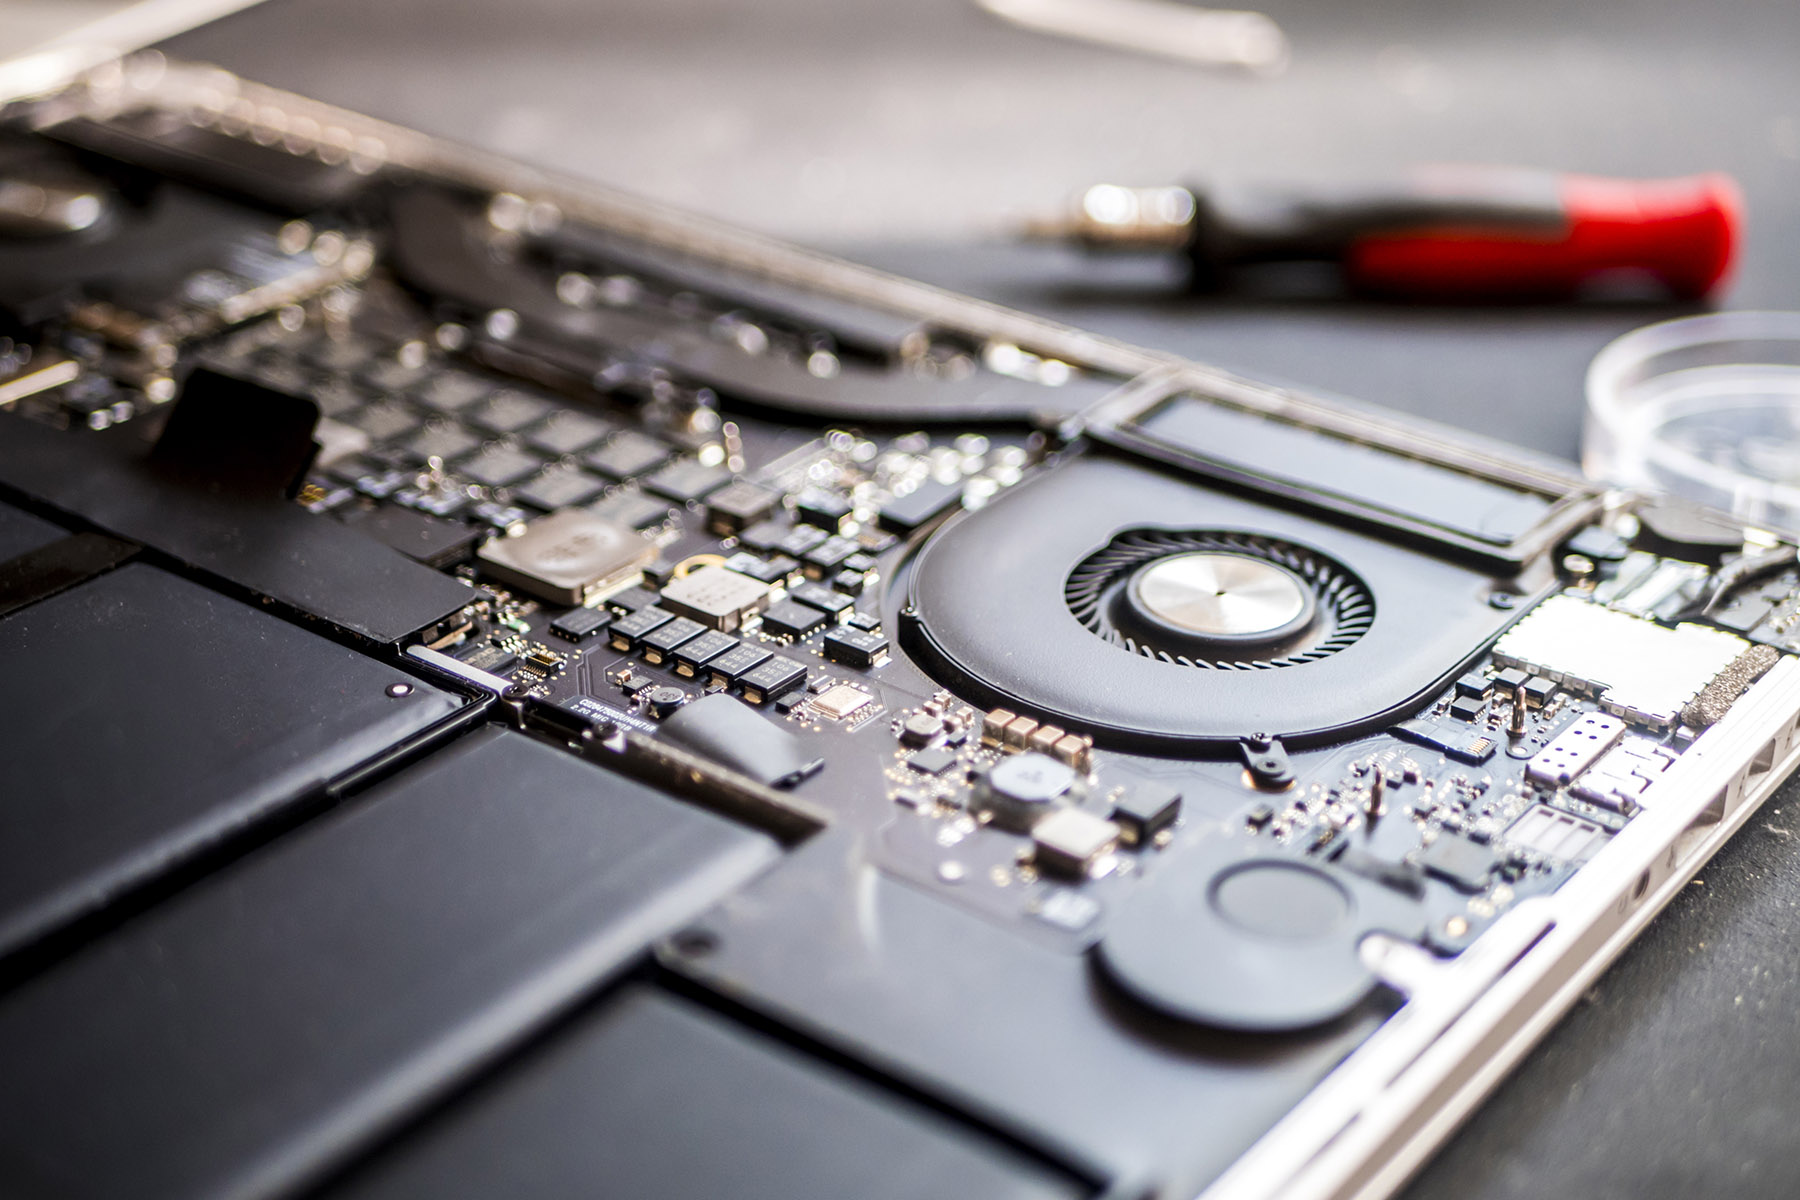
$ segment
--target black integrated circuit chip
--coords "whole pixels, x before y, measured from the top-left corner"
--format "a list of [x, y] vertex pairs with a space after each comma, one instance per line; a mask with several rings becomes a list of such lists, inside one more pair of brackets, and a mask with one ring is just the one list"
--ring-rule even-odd
[[749, 552], [739, 552], [729, 557], [723, 565], [727, 568], [765, 583], [772, 584], [786, 578], [789, 573], [799, 565], [793, 560], [780, 557], [773, 559], [765, 559]]
[[514, 488], [515, 498], [547, 511], [585, 504], [599, 495], [605, 486], [602, 481], [577, 466], [553, 466], [535, 477]]
[[826, 614], [818, 609], [790, 599], [774, 604], [762, 614], [762, 627], [764, 632], [775, 636], [799, 639], [824, 626], [828, 620]]
[[1475, 893], [1486, 887], [1496, 862], [1493, 852], [1487, 847], [1456, 834], [1441, 831], [1420, 853], [1419, 862], [1428, 874], [1441, 879], [1464, 892]]
[[839, 530], [844, 520], [851, 514], [853, 506], [849, 500], [839, 495], [815, 489], [809, 489], [798, 496], [794, 503], [794, 512], [798, 521], [834, 533]]
[[807, 669], [803, 664], [776, 654], [766, 662], [743, 675], [738, 681], [745, 699], [753, 703], [763, 703], [805, 686], [808, 675]]
[[641, 636], [637, 641], [646, 661], [654, 664], [663, 662], [675, 648], [706, 633], [706, 629], [701, 623], [685, 617], [677, 617], [672, 620], [661, 624], [656, 629]]
[[788, 598], [840, 619], [854, 605], [852, 598], [815, 582], [806, 582], [789, 589]]
[[715, 681], [726, 684], [735, 684], [751, 671], [773, 658], [772, 652], [746, 643], [740, 643], [707, 663], [707, 669]]
[[463, 415], [468, 422], [493, 434], [503, 434], [516, 432], [548, 416], [552, 410], [551, 402], [511, 389], [494, 392], [485, 402], [470, 407]]
[[642, 485], [648, 491], [679, 503], [684, 503], [701, 499], [730, 481], [730, 473], [722, 467], [705, 465], [692, 458], [683, 458], [667, 464], [645, 478]]
[[833, 536], [806, 552], [802, 557], [808, 574], [814, 578], [824, 578], [834, 573], [846, 561], [860, 552], [860, 545], [852, 539], [840, 536]]
[[676, 620], [675, 615], [653, 605], [620, 617], [612, 623], [610, 634], [610, 642], [617, 650], [628, 651], [635, 649], [643, 637]]
[[487, 641], [474, 641], [456, 651], [453, 657], [471, 667], [496, 675], [502, 674], [516, 666], [520, 658], [516, 653]]
[[1178, 817], [1183, 797], [1179, 791], [1166, 784], [1155, 782], [1142, 782], [1129, 787], [1113, 802], [1112, 820], [1119, 825], [1128, 843], [1141, 844], [1150, 841], [1158, 833], [1172, 825]]
[[381, 400], [341, 417], [344, 422], [364, 431], [375, 443], [389, 441], [417, 427], [421, 418], [407, 405], [396, 400]]
[[764, 520], [743, 529], [738, 536], [739, 544], [749, 549], [763, 554], [777, 549], [793, 527], [780, 520]]
[[455, 469], [457, 473], [477, 483], [490, 487], [504, 487], [518, 482], [540, 469], [543, 464], [538, 456], [502, 443], [494, 443], [480, 453], [456, 464]]
[[420, 404], [441, 413], [461, 413], [494, 391], [494, 385], [484, 379], [452, 368], [440, 370], [421, 383], [411, 394], [414, 400]]
[[860, 669], [876, 667], [887, 658], [890, 649], [888, 640], [879, 634], [848, 627], [839, 627], [828, 632], [822, 642], [822, 651], [829, 660]]
[[448, 462], [469, 454], [480, 446], [482, 439], [479, 435], [452, 421], [437, 420], [427, 423], [397, 448], [413, 462], [422, 464], [433, 458]]
[[801, 525], [788, 528], [770, 548], [780, 550], [783, 554], [802, 559], [809, 552], [826, 541], [831, 535], [813, 526]]
[[544, 453], [561, 456], [579, 453], [614, 431], [617, 427], [611, 422], [590, 414], [570, 409], [560, 409], [522, 435], [527, 445]]
[[666, 520], [671, 512], [669, 503], [634, 490], [627, 489], [615, 492], [589, 505], [589, 511], [608, 520], [640, 530]]
[[1455, 685], [1455, 692], [1458, 698], [1484, 699], [1494, 687], [1493, 681], [1479, 671], [1473, 671], [1458, 679]]
[[685, 677], [698, 678], [705, 674], [707, 664], [741, 644], [736, 637], [717, 631], [709, 631], [682, 644], [673, 651], [672, 658], [676, 673]]
[[777, 508], [782, 496], [772, 489], [746, 481], [739, 481], [722, 488], [709, 497], [707, 503], [707, 522], [709, 530], [722, 536], [729, 536], [745, 529], [764, 519]]
[[657, 605], [659, 597], [655, 591], [641, 586], [632, 586], [610, 595], [606, 601], [606, 606], [618, 615], [634, 613]]
[[597, 449], [589, 452], [584, 459], [587, 464], [605, 476], [620, 480], [639, 475], [655, 467], [671, 456], [669, 447], [645, 435], [632, 430], [626, 430], [617, 434]]
[[575, 609], [550, 621], [550, 631], [559, 637], [579, 644], [605, 632], [612, 620], [611, 614], [602, 609], [584, 607]]
[[1466, 722], [1473, 722], [1479, 719], [1485, 707], [1485, 703], [1482, 699], [1475, 697], [1459, 697], [1449, 705], [1449, 714], [1452, 718]]
[[957, 764], [957, 757], [953, 751], [940, 747], [934, 747], [915, 752], [907, 758], [907, 765], [914, 770], [927, 775], [941, 775]]
[[962, 504], [962, 484], [947, 484], [932, 480], [928, 480], [904, 496], [897, 496], [881, 507], [877, 517], [880, 528], [891, 533], [906, 535], [933, 523]]

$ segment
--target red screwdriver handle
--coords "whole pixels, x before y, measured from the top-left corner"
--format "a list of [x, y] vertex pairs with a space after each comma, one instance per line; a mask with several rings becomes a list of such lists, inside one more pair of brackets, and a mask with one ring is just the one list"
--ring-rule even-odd
[[1731, 177], [1716, 173], [1676, 179], [1639, 181], [1565, 175], [1556, 182], [1565, 219], [1560, 229], [1474, 225], [1386, 230], [1353, 239], [1344, 262], [1351, 285], [1366, 291], [1411, 298], [1544, 297], [1571, 295], [1601, 275], [1634, 271], [1654, 278], [1678, 298], [1700, 299], [1718, 288], [1730, 276], [1739, 246], [1743, 206], [1742, 195]]

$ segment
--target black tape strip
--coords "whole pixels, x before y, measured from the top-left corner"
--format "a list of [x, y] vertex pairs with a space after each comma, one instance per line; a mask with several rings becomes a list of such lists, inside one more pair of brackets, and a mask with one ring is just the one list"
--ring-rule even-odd
[[0, 617], [45, 599], [114, 568], [133, 558], [141, 548], [137, 544], [94, 533], [77, 533], [0, 563]]

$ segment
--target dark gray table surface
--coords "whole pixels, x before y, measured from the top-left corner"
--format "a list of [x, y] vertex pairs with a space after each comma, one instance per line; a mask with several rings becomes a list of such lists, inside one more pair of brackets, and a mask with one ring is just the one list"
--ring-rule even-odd
[[[1418, 412], [1568, 458], [1578, 454], [1583, 370], [1597, 349], [1628, 328], [1687, 311], [1669, 306], [1441, 307], [1180, 295], [1165, 267], [1016, 248], [996, 235], [1004, 220], [1099, 180], [1148, 183], [1215, 176], [1331, 179], [1429, 162], [1504, 162], [1641, 177], [1726, 169], [1744, 186], [1750, 219], [1742, 266], [1721, 306], [1800, 308], [1800, 20], [1792, 0], [1590, 0], [1586, 3], [1278, 0], [1266, 6], [1293, 40], [1293, 67], [1272, 81], [1230, 76], [1016, 32], [958, 0], [663, 0], [635, 5], [597, 0], [277, 0], [169, 43], [172, 53], [217, 62], [250, 77], [1109, 334], [1279, 380]], [[1790, 785], [1716, 858], [1411, 1186], [1409, 1198], [1792, 1196], [1800, 1191], [1800, 964], [1792, 931], [1800, 898], [1800, 792]]]

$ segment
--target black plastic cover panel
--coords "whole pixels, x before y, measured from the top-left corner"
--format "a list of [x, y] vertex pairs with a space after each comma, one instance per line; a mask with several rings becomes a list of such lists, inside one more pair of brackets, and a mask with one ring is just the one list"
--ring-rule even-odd
[[129, 424], [89, 436], [72, 437], [32, 421], [0, 413], [0, 485], [7, 485], [115, 535], [149, 546], [204, 572], [375, 641], [391, 643], [454, 613], [471, 599], [470, 589], [339, 522], [320, 521], [277, 493], [255, 498], [208, 488], [207, 483], [159, 472], [138, 429]]
[[1038, 1200], [1087, 1194], [1079, 1182], [980, 1134], [678, 999], [639, 986], [626, 991], [431, 1123], [384, 1153], [328, 1195], [345, 1200], [396, 1200], [453, 1196], [521, 1200], [576, 1196], [681, 1197], [685, 1200], [793, 1200], [800, 1197], [858, 1197], [862, 1200], [938, 1200], [949, 1197]]
[[[327, 784], [449, 719], [465, 701], [296, 626], [158, 569], [134, 563], [0, 619], [0, 723], [6, 741], [6, 784], [0, 791], [0, 956], [16, 949], [322, 791]], [[411, 686], [403, 697], [386, 692], [396, 682]]]
[[1271, 853], [1244, 840], [1221, 838], [1206, 842], [1156, 874], [1114, 917], [1099, 945], [1099, 960], [1123, 989], [1152, 1008], [1214, 1028], [1257, 1033], [1286, 1032], [1325, 1024], [1350, 1012], [1378, 987], [1377, 978], [1358, 953], [1363, 938], [1376, 931], [1415, 941], [1424, 934], [1425, 909], [1406, 895], [1375, 880], [1318, 861]]
[[662, 737], [769, 786], [790, 786], [818, 770], [823, 765], [794, 734], [768, 720], [744, 702], [726, 694], [711, 694], [687, 703], [661, 724]]
[[0, 561], [5, 561], [53, 542], [66, 535], [65, 531], [48, 522], [7, 504], [0, 503]]
[[854, 862], [845, 835], [833, 829], [807, 843], [783, 866], [708, 914], [698, 927], [711, 937], [675, 939], [664, 952], [664, 963], [688, 978], [883, 1070], [986, 1120], [1073, 1169], [1112, 1181], [1122, 1195], [1195, 1196], [1373, 1031], [1391, 1008], [1373, 1000], [1335, 1024], [1302, 1034], [1250, 1040], [1160, 1015], [1113, 995], [1088, 956], [1052, 949]]
[[233, 193], [280, 212], [307, 217], [325, 208], [350, 202], [367, 185], [367, 178], [343, 164], [331, 165], [312, 157], [294, 155], [215, 131], [189, 125], [171, 128], [153, 113], [125, 114], [106, 124], [81, 118], [60, 124], [53, 135], [78, 146], [118, 157], [206, 187]]
[[0, 1001], [0, 1177], [15, 1194], [67, 1197], [260, 1197], [291, 1191], [565, 1009], [659, 936], [746, 879], [776, 855], [772, 842], [518, 734], [490, 728], [458, 742], [343, 810], [291, 835], [51, 968]]
[[1551, 506], [1548, 499], [1402, 455], [1188, 396], [1169, 399], [1138, 420], [1136, 428], [1172, 447], [1204, 459], [1380, 508], [1501, 547], [1522, 538], [1547, 516]]

